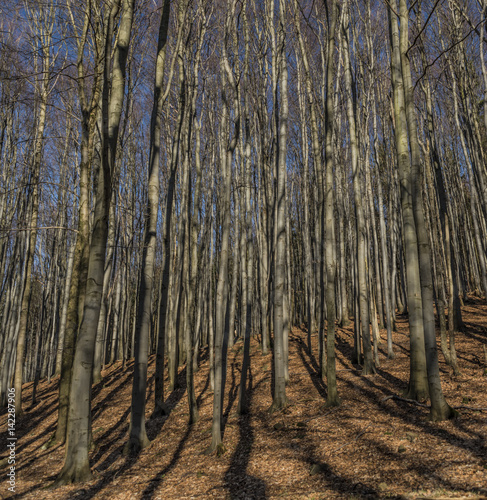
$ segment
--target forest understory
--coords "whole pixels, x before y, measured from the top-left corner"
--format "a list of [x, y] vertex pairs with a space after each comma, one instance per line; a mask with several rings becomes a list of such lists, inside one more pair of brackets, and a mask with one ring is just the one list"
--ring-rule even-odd
[[[86, 484], [49, 489], [63, 466], [64, 446], [44, 451], [43, 446], [56, 428], [58, 388], [58, 377], [38, 384], [38, 405], [28, 409], [17, 423], [17, 483], [15, 495], [9, 497], [3, 471], [0, 492], [3, 498], [68, 499], [151, 499], [222, 498], [249, 499], [278, 498], [302, 499], [361, 498], [432, 499], [487, 498], [487, 370], [483, 348], [487, 343], [487, 304], [471, 296], [463, 308], [464, 329], [456, 338], [460, 375], [455, 377], [440, 355], [442, 386], [447, 401], [459, 411], [459, 419], [437, 423], [428, 422], [428, 408], [388, 396], [400, 396], [406, 387], [409, 373], [409, 342], [407, 316], [399, 316], [393, 339], [396, 359], [386, 359], [384, 330], [380, 354], [381, 365], [374, 376], [361, 376], [360, 367], [350, 363], [354, 325], [337, 329], [337, 377], [341, 406], [325, 408], [326, 386], [317, 374], [317, 360], [306, 351], [306, 331], [294, 328], [289, 339], [289, 363], [290, 381], [287, 388], [288, 406], [282, 412], [268, 413], [271, 403], [272, 355], [262, 356], [257, 337], [251, 342], [251, 367], [250, 414], [239, 417], [235, 411], [242, 358], [243, 342], [238, 341], [228, 355], [227, 386], [224, 408], [224, 454], [204, 455], [210, 441], [213, 397], [209, 385], [209, 364], [203, 352], [199, 372], [194, 376], [201, 420], [189, 428], [188, 424], [184, 366], [179, 370], [180, 388], [166, 395], [170, 416], [148, 420], [147, 431], [152, 444], [135, 457], [122, 454], [129, 427], [132, 383], [132, 359], [124, 369], [119, 361], [104, 371], [102, 382], [93, 388], [93, 433], [95, 444], [90, 456], [94, 479]], [[148, 417], [153, 411], [154, 357], [149, 364]], [[1, 438], [6, 441], [6, 419], [2, 417]], [[33, 386], [30, 382], [24, 386], [27, 402]], [[313, 352], [317, 353], [317, 335], [313, 335]]]

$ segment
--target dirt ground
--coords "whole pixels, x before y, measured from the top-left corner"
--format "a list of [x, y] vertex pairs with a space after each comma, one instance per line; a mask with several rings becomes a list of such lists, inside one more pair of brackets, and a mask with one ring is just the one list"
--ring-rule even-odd
[[[262, 356], [255, 338], [251, 346], [251, 412], [240, 418], [235, 412], [243, 349], [241, 341], [229, 352], [226, 394], [224, 443], [227, 450], [220, 456], [203, 454], [211, 440], [212, 393], [208, 383], [208, 361], [203, 361], [196, 377], [196, 388], [201, 419], [191, 427], [187, 427], [187, 404], [183, 369], [180, 373], [181, 388], [167, 395], [170, 416], [148, 421], [148, 431], [152, 444], [136, 458], [123, 456], [122, 450], [127, 438], [130, 415], [131, 383], [131, 363], [123, 370], [120, 362], [105, 370], [103, 381], [94, 388], [93, 411], [93, 428], [95, 447], [91, 454], [93, 480], [85, 484], [50, 490], [50, 486], [63, 466], [64, 446], [44, 451], [42, 447], [56, 427], [58, 380], [44, 381], [38, 387], [38, 405], [27, 410], [17, 422], [17, 476], [15, 495], [9, 492], [4, 467], [0, 484], [0, 498], [55, 499], [168, 499], [211, 498], [252, 499], [275, 498], [304, 499], [350, 499], [381, 498], [414, 499], [487, 498], [487, 371], [483, 348], [487, 343], [487, 304], [472, 298], [463, 309], [465, 330], [457, 335], [456, 344], [461, 375], [455, 377], [439, 353], [443, 390], [451, 406], [462, 406], [458, 420], [439, 423], [428, 422], [428, 409], [386, 396], [400, 395], [406, 387], [409, 372], [407, 319], [399, 316], [394, 340], [395, 360], [385, 359], [385, 341], [380, 350], [381, 365], [376, 375], [364, 377], [350, 362], [353, 327], [337, 329], [337, 364], [338, 388], [342, 403], [338, 408], [325, 408], [326, 386], [316, 374], [317, 360], [306, 353], [306, 332], [295, 328], [290, 337], [290, 382], [287, 388], [289, 406], [282, 412], [270, 414], [271, 394], [271, 355]], [[147, 412], [148, 418], [153, 410], [154, 361], [151, 357]], [[6, 443], [6, 416], [3, 412], [0, 425], [1, 442]], [[26, 384], [24, 401], [29, 401], [33, 384]], [[7, 455], [5, 443], [0, 451], [0, 459]], [[314, 352], [317, 353], [317, 339], [314, 335]]]

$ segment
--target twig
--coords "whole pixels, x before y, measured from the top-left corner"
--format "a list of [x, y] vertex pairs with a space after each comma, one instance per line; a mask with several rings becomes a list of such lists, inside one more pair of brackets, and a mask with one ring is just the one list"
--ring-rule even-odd
[[364, 434], [365, 434], [366, 431], [368, 427], [370, 427], [371, 424], [372, 426], [372, 422], [370, 422], [363, 430], [359, 432], [355, 438], [355, 442], [356, 441]]
[[483, 407], [474, 407], [463, 405], [458, 405], [460, 406], [455, 406], [452, 408], [457, 409], [464, 409], [474, 411], [487, 411], [487, 408]]
[[400, 397], [396, 395], [389, 395], [382, 399], [382, 401], [386, 401], [390, 399], [394, 399], [412, 404], [414, 404], [421, 407], [429, 408], [430, 406], [426, 404], [421, 403], [415, 400]]
[[419, 32], [416, 36], [412, 44], [411, 44], [405, 53], [406, 57], [409, 52], [415, 45], [417, 41], [426, 28], [440, 0], [437, 0], [433, 7], [424, 24]]
[[424, 69], [422, 74], [418, 78], [414, 86], [413, 92], [416, 88], [416, 87], [420, 81], [425, 76], [428, 69], [435, 64], [437, 60], [447, 53], [451, 51], [455, 46], [461, 43], [472, 34], [472, 32], [486, 20], [482, 20], [470, 31], [461, 39], [452, 44], [451, 46], [441, 52], [432, 62], [427, 64]]
[[[394, 399], [412, 404], [414, 404], [421, 407], [429, 408], [432, 406], [425, 404], [421, 403], [415, 400], [410, 399], [402, 398], [396, 395], [389, 395], [382, 399], [382, 401], [386, 401], [390, 399]], [[456, 410], [460, 409], [464, 409], [474, 411], [487, 411], [487, 408], [483, 407], [473, 407], [464, 405], [461, 405], [452, 407]]]
[[73, 228], [70, 228], [62, 226], [48, 226], [44, 227], [36, 227], [16, 228], [12, 228], [6, 229], [0, 228], [0, 232], [6, 232], [4, 233], [11, 232], [33, 231], [52, 229], [61, 229], [63, 230], [70, 231], [78, 233], [79, 231]]

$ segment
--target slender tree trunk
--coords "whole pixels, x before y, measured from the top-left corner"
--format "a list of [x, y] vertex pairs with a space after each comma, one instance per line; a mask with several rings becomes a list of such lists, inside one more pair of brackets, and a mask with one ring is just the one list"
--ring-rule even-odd
[[163, 87], [163, 81], [165, 66], [167, 37], [170, 12], [170, 0], [164, 0], [160, 24], [155, 75], [153, 108], [151, 118], [150, 141], [150, 150], [148, 176], [149, 183], [144, 245], [141, 268], [141, 285], [136, 309], [137, 319], [137, 334], [135, 338], [135, 354], [130, 433], [126, 451], [135, 452], [146, 447], [149, 443], [145, 426], [145, 411], [149, 340], [152, 305], [152, 296], [154, 277], [154, 266], [156, 246], [158, 210], [160, 192], [159, 177], [162, 121]]
[[274, 270], [274, 375], [273, 401], [271, 411], [281, 410], [287, 403], [285, 385], [284, 332], [285, 270], [285, 262], [286, 228], [285, 224], [286, 210], [286, 183], [287, 179], [286, 170], [287, 141], [288, 125], [288, 73], [285, 47], [284, 21], [285, 9], [284, 1], [279, 0], [279, 21], [281, 26], [279, 32], [279, 54], [278, 59], [280, 63], [280, 93], [281, 97], [279, 119], [279, 130], [277, 183], [275, 221], [276, 240]]
[[417, 124], [413, 99], [413, 89], [408, 51], [409, 47], [408, 30], [409, 13], [406, 0], [399, 0], [401, 29], [400, 34], [400, 50], [402, 73], [403, 77], [407, 127], [409, 132], [409, 142], [411, 154], [411, 164], [413, 211], [418, 243], [424, 336], [429, 392], [431, 400], [430, 418], [434, 421], [440, 421], [453, 417], [456, 413], [446, 402], [442, 390], [440, 376], [436, 341], [433, 294], [433, 285], [431, 269], [431, 262], [429, 242], [425, 224], [422, 199], [422, 188], [419, 146], [417, 132]]
[[116, 3], [112, 5], [106, 37], [103, 98], [103, 120], [102, 163], [97, 186], [94, 222], [90, 247], [85, 304], [74, 359], [69, 404], [67, 431], [67, 442], [64, 466], [54, 486], [58, 486], [73, 482], [81, 482], [91, 478], [88, 454], [91, 435], [91, 390], [93, 359], [103, 286], [103, 277], [108, 229], [108, 219], [116, 150], [122, 105], [125, 91], [125, 69], [132, 24], [134, 4], [133, 0], [124, 0], [118, 35], [118, 42], [114, 54], [111, 82], [111, 95], [108, 97], [109, 73], [109, 58], [111, 51], [113, 28], [120, 4]]
[[348, 38], [349, 23], [348, 16], [348, 8], [344, 5], [345, 11], [343, 19], [343, 35], [342, 39], [345, 71], [345, 80], [347, 99], [347, 110], [350, 132], [350, 138], [352, 161], [352, 170], [354, 193], [354, 200], [356, 220], [358, 273], [356, 285], [358, 289], [363, 351], [364, 358], [363, 363], [363, 375], [375, 373], [370, 336], [369, 298], [367, 283], [367, 273], [366, 230], [363, 209], [359, 163], [360, 165], [356, 126], [356, 107], [355, 94], [352, 87], [352, 82]]
[[410, 339], [410, 378], [407, 396], [412, 399], [424, 399], [428, 397], [428, 384], [426, 366], [421, 287], [416, 226], [413, 209], [411, 169], [409, 152], [403, 78], [401, 67], [398, 21], [392, 7], [389, 7], [389, 17], [391, 44], [391, 70], [393, 87], [394, 103], [395, 138], [400, 180], [401, 201], [404, 225], [404, 242], [406, 262], [407, 288], [407, 297], [409, 317]]
[[327, 329], [326, 349], [327, 406], [337, 406], [341, 403], [337, 393], [336, 375], [335, 348], [335, 323], [336, 319], [335, 280], [336, 276], [335, 239], [334, 198], [333, 172], [334, 162], [333, 142], [334, 114], [334, 104], [333, 95], [335, 75], [334, 62], [336, 28], [338, 13], [338, 7], [337, 0], [333, 0], [331, 10], [328, 14], [328, 38], [327, 71], [326, 82], [327, 92], [325, 122], [326, 130], [326, 151], [325, 204], [325, 234], [321, 236], [326, 238], [324, 244], [326, 251], [326, 271], [327, 275], [326, 292]]
[[51, 45], [55, 8], [54, 2], [50, 2], [47, 6], [43, 7], [43, 12], [35, 13], [28, 8], [27, 12], [36, 30], [39, 41], [43, 45], [36, 48], [35, 54], [42, 53], [42, 77], [40, 85], [40, 89], [36, 89], [36, 99], [38, 103], [34, 147], [30, 183], [32, 187], [29, 240], [28, 251], [26, 257], [26, 270], [19, 321], [19, 326], [16, 351], [14, 380], [15, 398], [15, 411], [18, 418], [22, 413], [22, 387], [24, 362], [29, 312], [32, 290], [32, 270], [36, 246], [39, 205], [39, 183], [44, 141], [44, 133], [46, 125], [47, 109], [49, 93], [51, 62]]
[[[253, 296], [253, 249], [252, 226], [251, 199], [251, 184], [252, 180], [251, 165], [251, 138], [249, 104], [246, 91], [244, 97], [245, 106], [244, 104], [245, 120], [244, 125], [245, 133], [244, 156], [244, 166], [243, 173], [245, 188], [245, 203], [242, 218], [246, 221], [242, 231], [244, 238], [244, 250], [243, 254], [246, 258], [241, 263], [242, 269], [246, 268], [244, 276], [245, 282], [244, 293], [248, 294], [242, 302], [245, 306], [245, 323], [244, 346], [240, 384], [239, 388], [237, 412], [241, 414], [247, 413], [249, 409], [249, 405], [247, 393], [247, 378], [250, 367], [250, 341], [252, 322]], [[248, 90], [250, 84], [249, 77], [249, 57], [250, 39], [247, 9], [244, 4], [244, 30], [245, 44], [244, 79], [245, 90]]]

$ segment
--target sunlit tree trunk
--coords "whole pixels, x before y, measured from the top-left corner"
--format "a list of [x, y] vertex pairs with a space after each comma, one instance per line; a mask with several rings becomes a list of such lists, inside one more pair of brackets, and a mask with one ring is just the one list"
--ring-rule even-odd
[[[19, 321], [19, 327], [17, 336], [14, 381], [15, 397], [15, 409], [17, 417], [22, 414], [22, 389], [24, 362], [28, 321], [32, 290], [32, 270], [36, 246], [39, 208], [39, 185], [40, 171], [44, 145], [44, 133], [46, 125], [48, 100], [50, 92], [51, 54], [51, 47], [55, 14], [55, 3], [51, 1], [38, 13], [34, 11], [35, 7], [26, 9], [32, 28], [35, 32], [39, 45], [33, 48], [36, 54], [35, 71], [40, 72], [40, 80], [36, 85], [35, 91], [36, 109], [36, 126], [30, 180], [31, 187], [29, 244], [26, 259], [26, 267]], [[37, 57], [43, 60], [40, 67]]]
[[410, 336], [410, 376], [407, 394], [410, 399], [424, 399], [429, 396], [426, 364], [421, 287], [416, 226], [413, 210], [412, 179], [409, 151], [408, 136], [403, 78], [401, 67], [401, 58], [398, 22], [396, 15], [393, 9], [389, 6], [389, 16], [391, 47], [391, 70], [393, 89], [393, 105], [396, 149], [400, 181], [401, 201], [403, 217], [404, 237], [404, 249], [406, 261], [407, 290]]
[[277, 206], [275, 227], [276, 235], [274, 282], [274, 377], [273, 402], [271, 407], [273, 411], [282, 409], [287, 403], [285, 386], [284, 331], [285, 260], [286, 230], [285, 224], [286, 202], [286, 167], [288, 120], [288, 73], [286, 55], [286, 47], [284, 30], [285, 6], [283, 0], [279, 0], [279, 20], [280, 26], [279, 35], [279, 53], [278, 58], [280, 65], [280, 92], [281, 98], [279, 114], [279, 123], [278, 160], [276, 202]]
[[[67, 442], [64, 466], [54, 485], [58, 486], [73, 482], [81, 482], [91, 478], [91, 474], [88, 455], [91, 435], [91, 389], [93, 360], [103, 285], [103, 277], [108, 229], [108, 218], [113, 176], [120, 119], [125, 90], [125, 69], [131, 32], [134, 6], [133, 0], [123, 0], [123, 7], [118, 3], [113, 4], [109, 14], [109, 23], [106, 35], [102, 116], [103, 116], [102, 162], [98, 177], [94, 221], [91, 239], [85, 302], [74, 358], [70, 396], [67, 430]], [[109, 62], [115, 19], [120, 8], [122, 9], [116, 48], [114, 52], [111, 79], [109, 73]], [[107, 88], [111, 82], [111, 92], [109, 97]]]
[[405, 106], [411, 156], [412, 195], [414, 219], [417, 235], [422, 305], [425, 350], [429, 392], [431, 400], [430, 418], [435, 421], [440, 421], [454, 416], [455, 412], [446, 402], [442, 391], [436, 342], [432, 275], [431, 268], [431, 255], [424, 217], [422, 197], [421, 162], [417, 132], [417, 123], [413, 98], [413, 90], [408, 50], [409, 49], [408, 32], [409, 13], [406, 0], [399, 0], [400, 10], [400, 55], [402, 71]]
[[[220, 259], [216, 291], [215, 310], [215, 353], [214, 384], [212, 430], [212, 440], [207, 452], [209, 453], [220, 450], [222, 446], [222, 421], [226, 363], [225, 364], [228, 333], [225, 329], [228, 324], [226, 316], [227, 312], [226, 304], [228, 297], [225, 292], [228, 288], [228, 273], [231, 213], [230, 209], [232, 178], [232, 167], [234, 156], [234, 152], [239, 140], [240, 122], [238, 95], [238, 89], [228, 57], [228, 37], [235, 21], [235, 0], [228, 0], [228, 9], [225, 24], [225, 42], [220, 63], [220, 70], [222, 85], [221, 95], [222, 101], [222, 107], [220, 125], [220, 133], [229, 136], [228, 140], [223, 140], [220, 159], [223, 181], [221, 216], [222, 232], [220, 250]], [[230, 122], [230, 113], [231, 107], [228, 92], [233, 93], [233, 113], [234, 128]]]
[[352, 86], [352, 77], [351, 73], [348, 37], [349, 24], [348, 15], [348, 4], [344, 5], [345, 12], [343, 18], [343, 36], [342, 40], [345, 71], [345, 80], [347, 100], [347, 110], [350, 132], [350, 139], [355, 212], [356, 218], [357, 250], [358, 273], [356, 286], [358, 286], [359, 306], [362, 337], [363, 355], [363, 374], [367, 375], [375, 372], [370, 336], [369, 298], [367, 283], [367, 273], [366, 230], [363, 209], [362, 185], [359, 166], [360, 162], [356, 126], [356, 108], [355, 95]]

